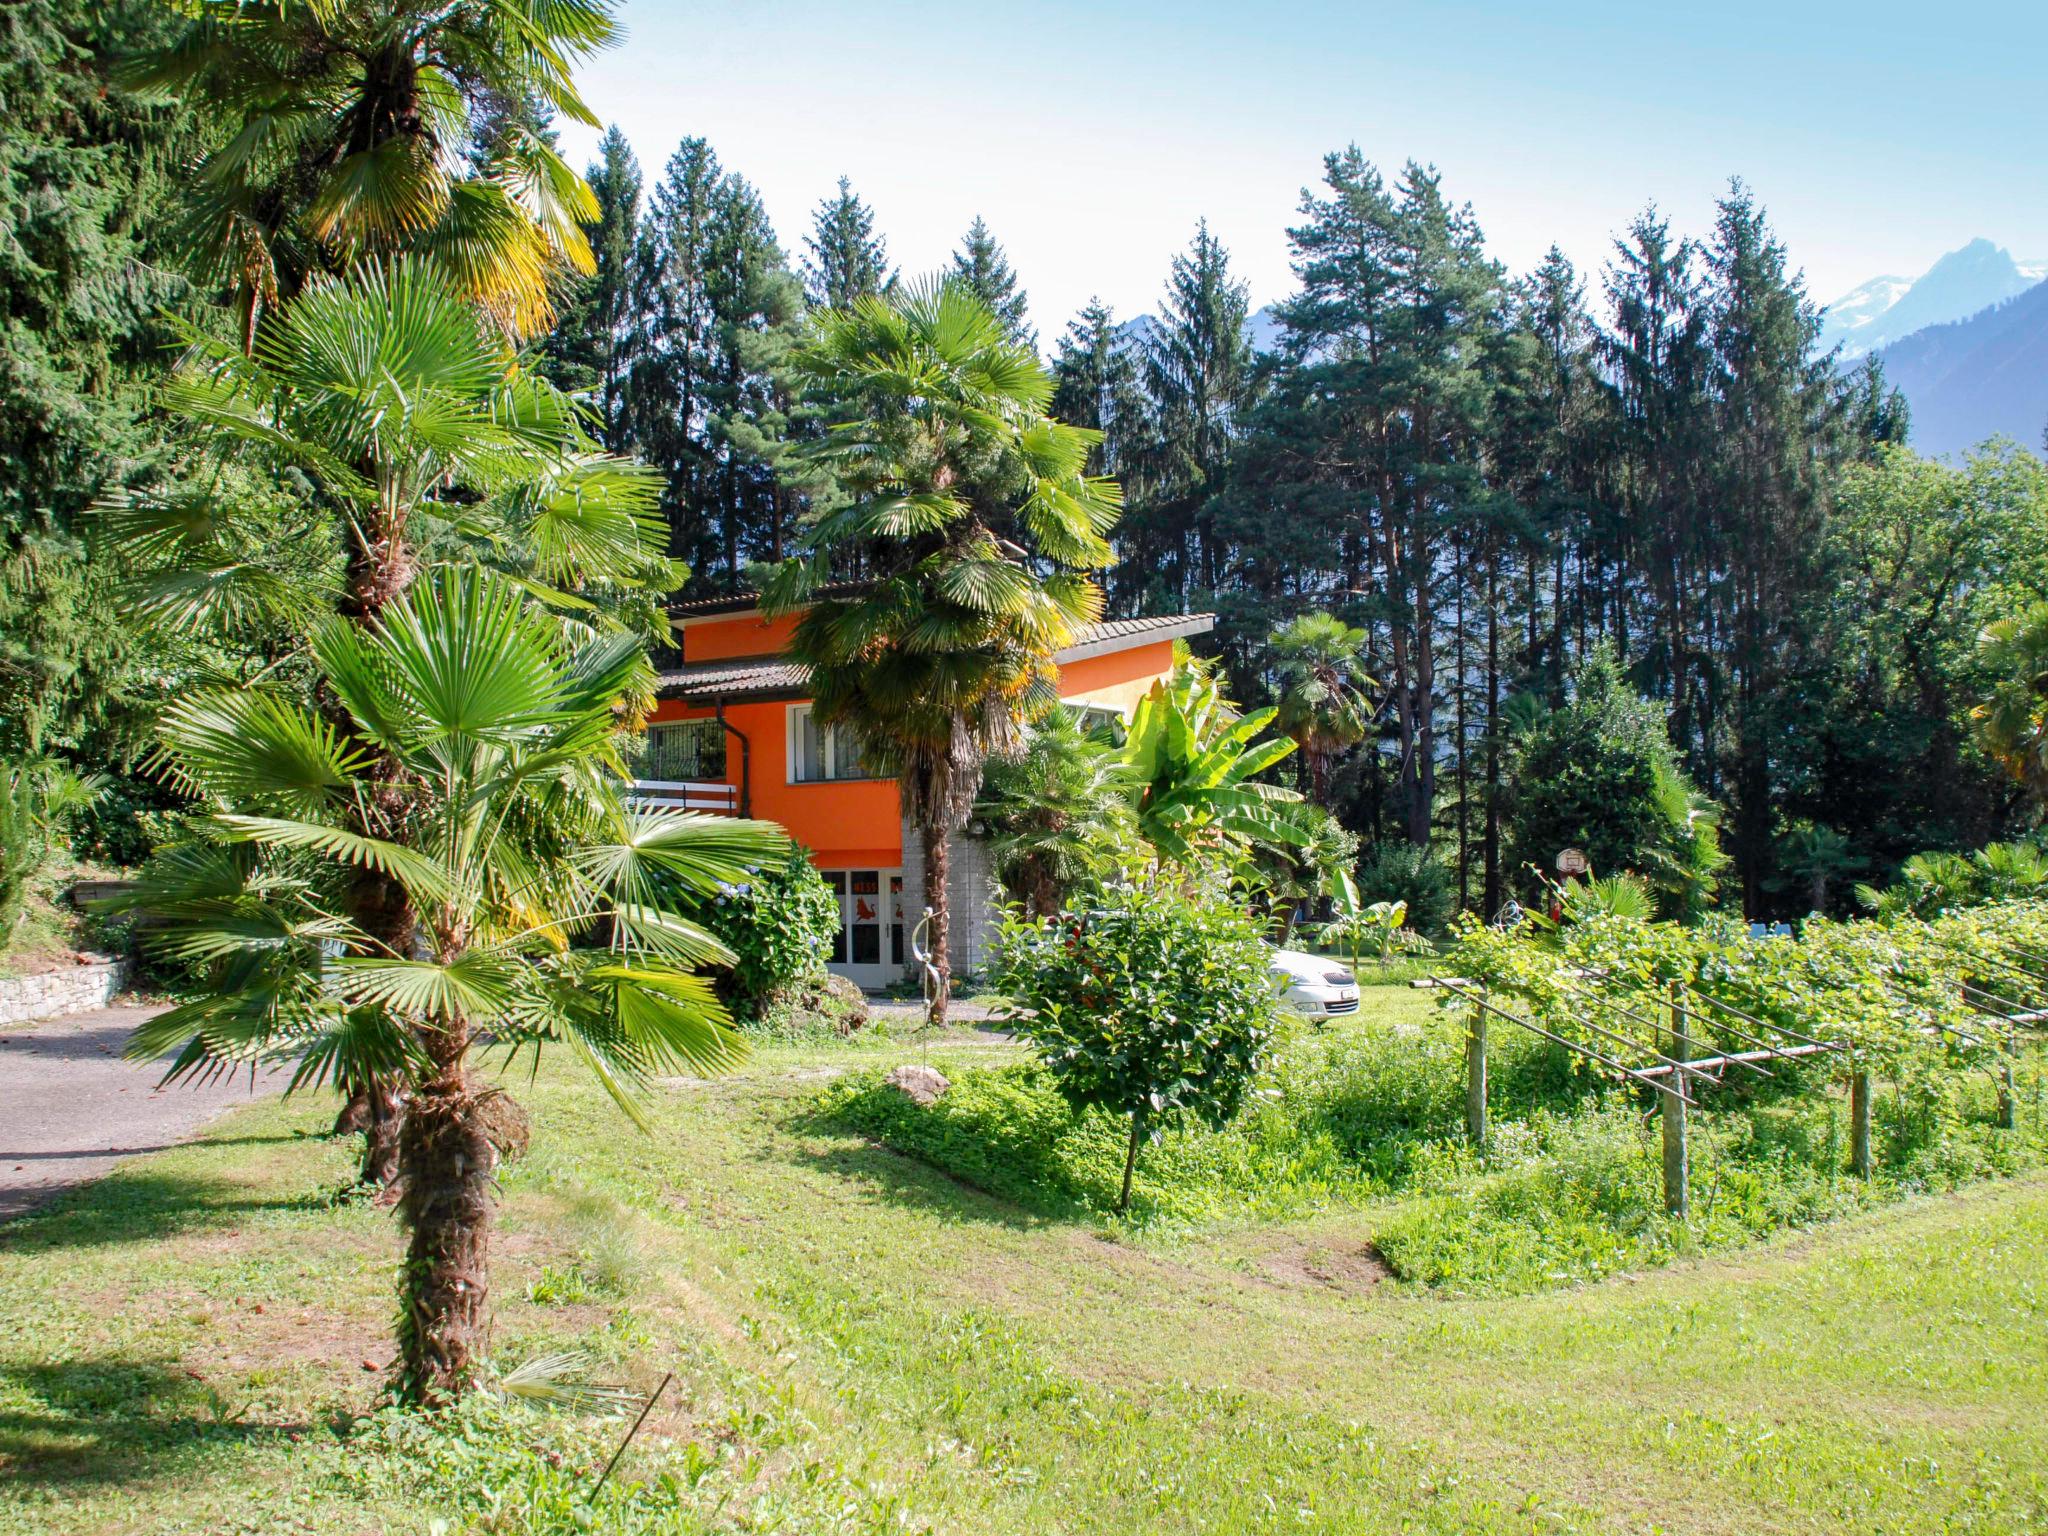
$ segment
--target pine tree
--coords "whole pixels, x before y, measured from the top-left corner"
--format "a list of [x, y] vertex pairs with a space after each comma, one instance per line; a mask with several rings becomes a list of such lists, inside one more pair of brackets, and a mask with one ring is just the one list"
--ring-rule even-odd
[[960, 249], [952, 257], [951, 278], [964, 284], [998, 316], [1011, 339], [1026, 347], [1037, 348], [1036, 332], [1027, 322], [1027, 301], [1002, 246], [995, 239], [982, 218], [977, 216], [969, 227]]
[[849, 178], [840, 177], [836, 196], [821, 200], [813, 216], [813, 232], [804, 240], [807, 253], [802, 264], [805, 295], [814, 308], [844, 308], [858, 298], [892, 293], [898, 285], [898, 274], [889, 267], [885, 238], [875, 234], [873, 210], [851, 191]]
[[594, 258], [594, 272], [572, 283], [557, 325], [544, 346], [542, 372], [559, 387], [585, 397], [600, 419], [600, 438], [608, 449], [621, 452], [629, 440], [627, 392], [636, 342], [635, 251], [641, 216], [642, 172], [621, 129], [612, 126], [600, 143], [600, 157], [585, 173], [598, 208], [598, 217], [583, 227]]

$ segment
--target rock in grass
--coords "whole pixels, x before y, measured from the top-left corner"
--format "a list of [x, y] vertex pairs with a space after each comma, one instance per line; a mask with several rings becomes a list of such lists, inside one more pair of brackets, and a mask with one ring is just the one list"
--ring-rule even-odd
[[929, 1065], [909, 1064], [894, 1068], [884, 1080], [887, 1085], [896, 1089], [920, 1107], [928, 1107], [947, 1092], [951, 1085], [945, 1076]]

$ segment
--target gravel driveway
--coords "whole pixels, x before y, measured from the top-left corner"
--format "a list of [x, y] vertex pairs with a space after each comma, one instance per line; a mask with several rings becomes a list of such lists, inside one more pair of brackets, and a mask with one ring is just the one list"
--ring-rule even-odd
[[157, 1010], [145, 1007], [118, 1007], [0, 1030], [0, 1222], [20, 1214], [66, 1190], [104, 1174], [124, 1157], [156, 1151], [191, 1137], [228, 1108], [278, 1090], [289, 1074], [280, 1070], [260, 1075], [254, 1091], [245, 1072], [229, 1083], [156, 1089], [164, 1064], [127, 1062], [119, 1055], [132, 1028]]

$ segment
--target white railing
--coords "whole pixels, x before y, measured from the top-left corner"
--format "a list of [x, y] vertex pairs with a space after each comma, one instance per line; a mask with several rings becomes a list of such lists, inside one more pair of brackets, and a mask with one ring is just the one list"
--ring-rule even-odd
[[721, 782], [633, 780], [627, 794], [628, 802], [640, 808], [685, 810], [705, 813], [731, 815], [738, 815], [738, 792], [735, 786]]

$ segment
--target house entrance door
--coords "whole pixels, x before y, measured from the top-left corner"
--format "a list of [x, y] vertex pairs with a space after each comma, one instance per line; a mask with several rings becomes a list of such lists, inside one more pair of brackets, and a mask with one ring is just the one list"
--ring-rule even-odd
[[865, 989], [881, 989], [902, 977], [907, 944], [902, 909], [902, 871], [885, 869], [822, 870], [821, 874], [839, 901], [841, 923], [830, 957], [830, 969], [851, 979]]

